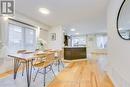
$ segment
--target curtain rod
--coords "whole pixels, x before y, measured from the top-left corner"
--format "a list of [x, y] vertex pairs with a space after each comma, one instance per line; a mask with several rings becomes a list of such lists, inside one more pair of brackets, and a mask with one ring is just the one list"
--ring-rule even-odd
[[15, 19], [9, 18], [9, 20], [10, 20], [21, 23], [32, 27], [37, 28], [36, 26], [23, 22]]

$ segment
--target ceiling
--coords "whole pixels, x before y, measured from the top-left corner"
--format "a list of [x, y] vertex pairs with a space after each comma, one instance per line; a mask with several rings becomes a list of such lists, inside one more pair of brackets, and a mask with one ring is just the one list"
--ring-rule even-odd
[[[104, 15], [102, 15], [97, 18], [91, 18], [91, 20], [86, 20], [82, 21], [84, 20], [75, 22], [69, 24], [65, 24], [64, 27], [64, 31], [69, 35], [76, 35], [76, 33], [79, 33], [81, 35], [91, 34], [96, 33], [102, 33], [107, 32], [107, 26], [106, 19], [106, 15], [102, 14]], [[75, 31], [71, 31], [71, 29], [75, 29]]]
[[[74, 27], [78, 29], [77, 33], [79, 30], [85, 32], [83, 31], [88, 32], [89, 30], [96, 31], [94, 30], [100, 31], [100, 29], [105, 29], [106, 15], [107, 5], [109, 0], [15, 0], [16, 4], [16, 12], [18, 12], [27, 16], [42, 23], [44, 23], [50, 26], [63, 25], [65, 25], [66, 29], [68, 29], [67, 31], [72, 27]], [[51, 13], [49, 15], [45, 15], [41, 14], [38, 10], [40, 8], [45, 8], [49, 9]], [[102, 24], [103, 23], [105, 24]]]

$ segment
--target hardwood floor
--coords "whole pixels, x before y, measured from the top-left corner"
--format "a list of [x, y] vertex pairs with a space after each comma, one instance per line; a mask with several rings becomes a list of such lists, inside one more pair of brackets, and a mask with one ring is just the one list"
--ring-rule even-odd
[[71, 63], [61, 72], [59, 74], [48, 86], [49, 87], [114, 87], [113, 83], [111, 81], [107, 75], [105, 74], [107, 73], [100, 72], [100, 70], [95, 62], [89, 62], [86, 60], [82, 60], [84, 61], [75, 61]]
[[[10, 69], [12, 70], [9, 70], [3, 73], [0, 73], [0, 79], [3, 78], [5, 78], [13, 74], [14, 74], [14, 70]], [[22, 68], [20, 68], [19, 67], [18, 72], [22, 72]]]
[[[67, 61], [67, 65], [68, 65], [65, 69], [58, 74], [58, 76], [56, 76], [56, 78], [51, 82], [50, 83], [48, 86], [49, 87], [114, 87], [113, 83], [112, 82], [109, 78], [107, 74], [103, 72], [101, 72], [97, 64], [95, 63], [97, 62], [90, 62], [86, 60], [83, 60], [79, 61], [71, 61], [73, 62]], [[13, 70], [11, 70], [5, 73], [1, 74], [0, 73], [0, 78], [5, 78], [13, 74]], [[22, 69], [18, 70], [21, 71], [21, 70]]]

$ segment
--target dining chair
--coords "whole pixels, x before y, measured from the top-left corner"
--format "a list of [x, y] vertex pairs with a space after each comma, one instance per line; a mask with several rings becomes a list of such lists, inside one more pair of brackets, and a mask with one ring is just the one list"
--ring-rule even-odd
[[37, 54], [36, 52], [34, 55], [34, 60], [35, 58], [33, 66], [34, 65], [36, 65], [40, 63], [45, 62], [45, 58], [47, 54], [39, 53]]
[[48, 52], [54, 52], [55, 54], [55, 59], [54, 57], [55, 66], [56, 64], [58, 68], [58, 72], [60, 72], [60, 63], [63, 67], [64, 69], [64, 62], [63, 64], [64, 56], [64, 50], [51, 50]]
[[57, 59], [58, 69], [58, 73], [60, 70], [60, 63], [63, 67], [64, 69], [64, 62], [63, 64], [64, 56], [64, 51], [62, 50], [58, 50], [57, 52], [57, 56], [55, 58]]
[[[34, 78], [34, 82], [36, 80], [38, 73], [45, 75], [44, 76], [44, 87], [45, 87], [46, 81], [46, 76], [47, 72], [49, 72], [51, 70], [55, 77], [55, 74], [52, 66], [54, 62], [54, 58], [55, 56], [54, 52], [47, 52], [44, 54], [39, 54], [35, 57], [39, 57], [43, 58], [44, 61], [42, 61], [38, 63], [33, 64], [33, 66], [37, 68], [37, 70], [36, 74]], [[47, 71], [47, 68], [49, 68], [49, 71]]]

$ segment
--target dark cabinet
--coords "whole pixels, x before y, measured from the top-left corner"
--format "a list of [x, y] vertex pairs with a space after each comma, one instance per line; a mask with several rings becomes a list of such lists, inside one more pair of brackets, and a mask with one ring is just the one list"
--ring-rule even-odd
[[65, 48], [64, 49], [64, 58], [67, 60], [82, 59], [85, 59], [87, 54], [86, 49], [86, 47], [74, 47], [76, 48], [72, 47], [68, 48], [69, 47]]

